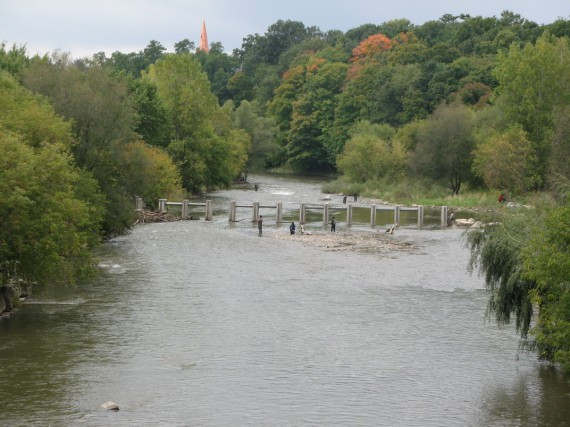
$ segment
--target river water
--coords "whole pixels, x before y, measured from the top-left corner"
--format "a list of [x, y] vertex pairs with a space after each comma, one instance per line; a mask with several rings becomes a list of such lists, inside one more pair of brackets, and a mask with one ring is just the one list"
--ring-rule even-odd
[[[313, 202], [325, 196], [320, 191], [321, 180], [271, 176], [252, 176], [249, 181], [260, 183], [256, 193], [249, 183], [215, 195], [215, 221], [189, 221], [136, 226], [132, 233], [107, 243], [99, 253], [101, 276], [90, 285], [39, 292], [12, 317], [0, 322], [0, 425], [107, 426], [349, 425], [392, 426], [473, 426], [568, 425], [570, 418], [569, 381], [536, 359], [535, 354], [519, 350], [517, 336], [512, 327], [501, 328], [484, 318], [487, 297], [482, 279], [466, 272], [468, 251], [462, 247], [460, 230], [403, 226], [391, 238], [412, 243], [411, 251], [364, 254], [307, 246], [292, 238], [273, 238], [288, 233], [287, 224], [276, 226], [271, 209], [261, 209], [267, 219], [261, 238], [247, 209], [238, 210], [238, 224], [227, 224], [228, 201], [273, 203], [283, 200], [287, 209], [302, 201]], [[120, 412], [103, 411], [99, 406], [110, 399], [120, 406]], [[322, 218], [317, 213], [314, 222], [307, 224], [308, 230], [320, 230]], [[338, 232], [347, 232], [339, 210]], [[366, 232], [371, 228], [362, 224], [351, 231]], [[286, 210], [285, 216], [296, 221], [295, 212]], [[333, 195], [333, 204], [342, 198]]]

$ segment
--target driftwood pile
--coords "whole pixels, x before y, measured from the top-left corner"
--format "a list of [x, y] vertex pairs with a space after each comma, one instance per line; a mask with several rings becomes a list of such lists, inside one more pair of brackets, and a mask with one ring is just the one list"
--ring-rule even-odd
[[172, 215], [165, 212], [144, 210], [138, 210], [137, 213], [137, 219], [134, 224], [152, 223], [161, 222], [171, 222], [183, 220], [193, 220], [198, 218], [191, 216], [187, 218], [183, 218], [179, 216]]

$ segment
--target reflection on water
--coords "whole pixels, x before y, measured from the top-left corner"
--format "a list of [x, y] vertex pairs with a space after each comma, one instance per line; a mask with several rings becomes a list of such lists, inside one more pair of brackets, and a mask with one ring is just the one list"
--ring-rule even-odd
[[[393, 237], [411, 242], [418, 250], [381, 255], [328, 252], [289, 240], [270, 238], [271, 233], [288, 233], [287, 227], [268, 223], [268, 234], [258, 238], [256, 228], [246, 221], [229, 226], [223, 213], [211, 223], [198, 221], [145, 225], [103, 247], [100, 258], [101, 277], [89, 286], [40, 293], [15, 316], [0, 323], [0, 398], [3, 425], [303, 425], [564, 425], [570, 419], [567, 380], [544, 368], [532, 353], [518, 352], [518, 339], [512, 328], [501, 329], [483, 320], [487, 295], [480, 279], [466, 274], [467, 251], [461, 246], [459, 230], [400, 228]], [[322, 198], [317, 180], [305, 182], [259, 177], [259, 190], [239, 188], [216, 195], [222, 210], [228, 199], [258, 201], [257, 196], [274, 187], [290, 194], [291, 201]], [[110, 399], [120, 404], [121, 412], [103, 412], [98, 405]]]
[[[507, 389], [503, 386], [497, 386], [490, 388], [484, 397], [479, 425], [495, 425], [499, 426], [510, 425], [514, 426], [525, 425], [544, 426], [542, 425], [563, 426], [570, 424], [569, 386], [567, 378], [549, 366], [542, 366], [531, 373], [521, 373], [512, 387]], [[539, 381], [535, 380], [538, 374]]]

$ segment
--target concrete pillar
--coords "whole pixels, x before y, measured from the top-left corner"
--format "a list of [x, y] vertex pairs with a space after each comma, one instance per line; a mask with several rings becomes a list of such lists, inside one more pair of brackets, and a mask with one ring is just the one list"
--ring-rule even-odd
[[347, 206], [347, 225], [350, 226], [352, 225], [352, 218], [353, 210], [353, 206], [350, 202]]
[[139, 211], [142, 211], [144, 207], [143, 203], [143, 199], [140, 197], [136, 197], [136, 207], [135, 209]]
[[259, 218], [259, 202], [253, 202], [252, 217], [252, 222], [257, 222]]
[[448, 207], [446, 206], [441, 206], [441, 227], [447, 227], [447, 223]]
[[323, 207], [323, 225], [326, 226], [328, 225], [329, 211], [329, 203], [325, 203]]
[[374, 204], [372, 205], [371, 206], [371, 226], [373, 226], [373, 228], [376, 224], [376, 215], [377, 217], [376, 205]]
[[398, 205], [394, 207], [394, 224], [397, 228], [400, 224], [400, 206]]
[[423, 227], [424, 223], [424, 206], [418, 206], [418, 227]]
[[205, 220], [208, 221], [212, 221], [213, 217], [213, 211], [212, 202], [211, 200], [207, 200], [206, 203], [206, 207]]
[[302, 225], [303, 224], [305, 223], [306, 213], [306, 206], [303, 202], [300, 206], [300, 214], [299, 221]]
[[235, 222], [236, 220], [236, 201], [232, 201], [230, 202], [229, 215], [229, 221], [231, 222]]
[[277, 206], [276, 219], [276, 223], [280, 224], [281, 222], [282, 224], [282, 202], [279, 202], [275, 205]]
[[188, 203], [189, 205], [189, 200], [185, 199], [182, 202], [182, 210], [181, 217], [184, 219], [188, 218], [189, 214], [189, 208]]
[[158, 208], [159, 212], [166, 212], [166, 205], [167, 199], [159, 199]]

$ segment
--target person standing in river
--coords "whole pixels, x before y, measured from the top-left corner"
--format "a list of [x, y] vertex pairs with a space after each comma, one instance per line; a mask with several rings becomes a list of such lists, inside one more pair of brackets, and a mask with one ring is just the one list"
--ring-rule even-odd
[[296, 227], [294, 222], [292, 222], [290, 226], [290, 234], [293, 235], [295, 234]]
[[335, 219], [333, 216], [331, 223], [331, 232], [336, 232], [336, 224]]
[[262, 227], [263, 219], [262, 215], [259, 215], [259, 218], [257, 222], [258, 223], [258, 227], [259, 235], [263, 234], [262, 233]]

